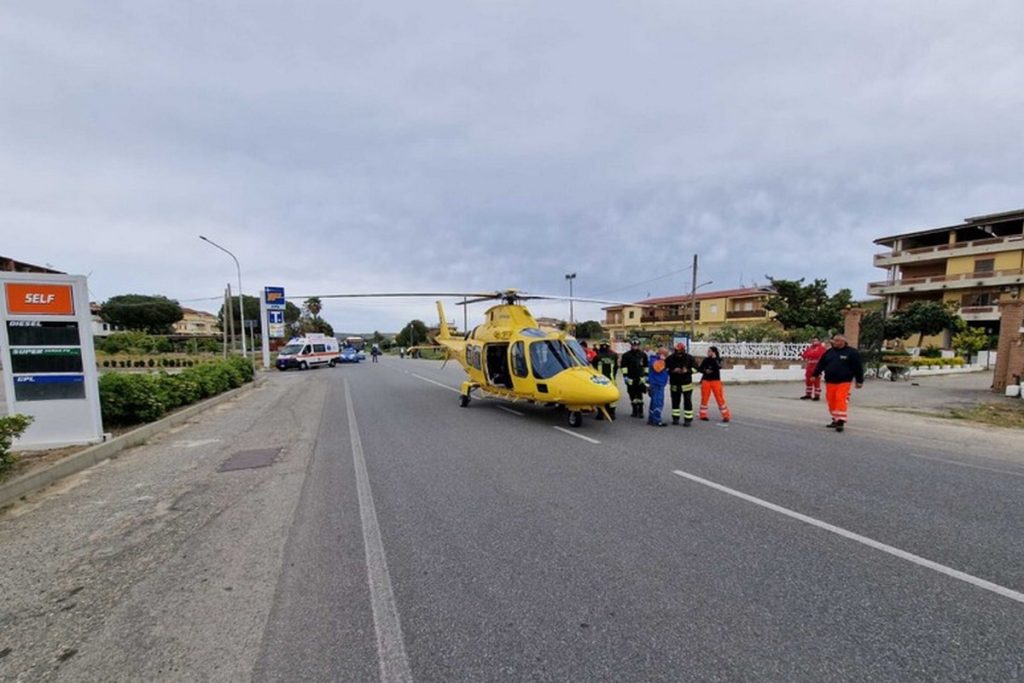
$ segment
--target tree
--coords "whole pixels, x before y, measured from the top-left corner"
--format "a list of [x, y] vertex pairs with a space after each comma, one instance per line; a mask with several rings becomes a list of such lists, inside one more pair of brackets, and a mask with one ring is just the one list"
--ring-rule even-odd
[[112, 297], [102, 304], [99, 316], [107, 323], [129, 330], [146, 332], [152, 334], [173, 334], [173, 324], [183, 319], [183, 311], [177, 301], [158, 295], [148, 295], [127, 294]]
[[934, 335], [947, 330], [957, 330], [959, 323], [959, 317], [956, 312], [956, 303], [945, 304], [938, 301], [915, 301], [905, 308], [896, 311], [890, 319], [886, 332], [889, 338], [905, 338], [915, 333], [919, 334], [917, 346], [920, 346], [925, 335]]
[[[260, 317], [260, 299], [256, 296], [243, 295], [244, 312], [246, 321], [255, 321], [256, 325], [254, 333], [258, 335], [262, 333], [262, 321]], [[290, 301], [285, 304], [284, 318], [288, 334], [294, 335], [298, 333], [298, 328], [296, 324], [301, 315], [301, 309]], [[232, 298], [232, 314], [235, 333], [239, 334], [241, 324], [237, 296]], [[224, 306], [222, 305], [218, 312], [218, 326], [223, 330], [225, 326]]]
[[318, 319], [319, 315], [322, 310], [322, 303], [320, 297], [310, 297], [305, 300], [303, 309], [314, 319]]
[[816, 279], [810, 284], [804, 285], [804, 277], [797, 280], [789, 280], [777, 279], [767, 276], [775, 292], [764, 306], [776, 314], [775, 318], [787, 330], [795, 328], [811, 327], [822, 328], [829, 330], [840, 329], [843, 318], [842, 311], [852, 303], [852, 292], [848, 289], [842, 289], [830, 297], [827, 292], [828, 282], [824, 279]]
[[375, 330], [372, 335], [371, 339], [371, 343], [376, 344], [381, 344], [385, 341], [385, 337], [378, 331]]
[[303, 335], [311, 333], [321, 333], [328, 336], [334, 336], [334, 331], [331, 325], [321, 318], [315, 318], [308, 316], [302, 316], [296, 324], [298, 335]]
[[965, 357], [969, 361], [972, 356], [985, 348], [988, 343], [988, 336], [984, 329], [976, 327], [965, 327], [953, 337], [952, 341], [954, 350], [959, 354]]
[[427, 343], [427, 327], [423, 321], [417, 319], [411, 321], [400, 331], [395, 340], [395, 343], [400, 346], [407, 347], [419, 344], [423, 344]]
[[600, 338], [604, 333], [603, 328], [599, 322], [591, 320], [582, 322], [576, 324], [575, 337], [579, 339], [593, 339]]

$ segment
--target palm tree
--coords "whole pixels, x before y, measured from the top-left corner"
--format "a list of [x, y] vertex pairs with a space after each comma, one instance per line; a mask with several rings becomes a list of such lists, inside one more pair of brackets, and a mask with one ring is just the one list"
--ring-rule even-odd
[[317, 319], [322, 309], [322, 303], [319, 297], [311, 297], [305, 300], [304, 305], [305, 308], [313, 319]]

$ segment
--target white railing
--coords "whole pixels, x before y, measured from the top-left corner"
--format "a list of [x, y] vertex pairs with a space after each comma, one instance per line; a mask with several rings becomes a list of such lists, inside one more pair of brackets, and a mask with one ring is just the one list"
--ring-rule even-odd
[[797, 361], [801, 360], [801, 354], [807, 348], [809, 344], [802, 344], [767, 342], [756, 343], [748, 342], [723, 343], [707, 342], [693, 342], [691, 353], [699, 358], [704, 356], [710, 346], [716, 346], [722, 358], [741, 359], [790, 360]]

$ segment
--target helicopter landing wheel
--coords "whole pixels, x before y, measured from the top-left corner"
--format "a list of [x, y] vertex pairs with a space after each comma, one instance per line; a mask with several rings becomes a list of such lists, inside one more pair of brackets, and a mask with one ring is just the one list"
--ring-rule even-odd
[[470, 402], [470, 396], [467, 392], [466, 394], [460, 394], [459, 403], [460, 407], [464, 408], [468, 406]]
[[570, 427], [574, 428], [578, 428], [582, 425], [583, 421], [583, 415], [581, 411], [569, 411], [568, 416], [568, 423]]
[[612, 406], [608, 406], [607, 409], [610, 418], [614, 421], [616, 418], [616, 407]]

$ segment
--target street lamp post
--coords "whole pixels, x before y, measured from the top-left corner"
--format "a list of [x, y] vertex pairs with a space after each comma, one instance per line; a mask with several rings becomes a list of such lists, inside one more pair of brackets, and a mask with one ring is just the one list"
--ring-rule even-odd
[[238, 293], [241, 333], [241, 349], [243, 357], [247, 357], [245, 334], [245, 324], [242, 287], [242, 281], [239, 261], [232, 252], [202, 235], [199, 235], [199, 238], [226, 253], [234, 260], [236, 267], [238, 277], [239, 295]]
[[576, 273], [574, 272], [565, 275], [565, 279], [569, 281], [569, 292], [570, 314], [570, 333], [575, 335], [574, 319], [573, 296], [573, 282], [576, 277]]

